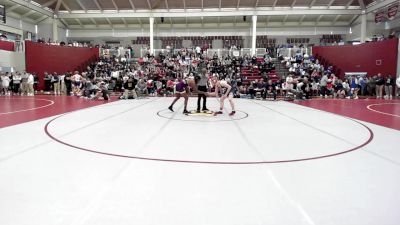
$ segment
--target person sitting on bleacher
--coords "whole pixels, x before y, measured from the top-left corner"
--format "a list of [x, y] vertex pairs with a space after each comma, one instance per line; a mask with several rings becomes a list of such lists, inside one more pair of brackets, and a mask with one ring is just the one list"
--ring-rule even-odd
[[136, 86], [137, 94], [139, 94], [139, 96], [143, 95], [148, 96], [148, 94], [147, 83], [142, 79], [141, 78]]
[[275, 84], [272, 80], [268, 80], [268, 81], [265, 87], [265, 91], [263, 97], [263, 99], [265, 99], [269, 96], [271, 95], [273, 96], [273, 100], [275, 101], [277, 96], [277, 89], [276, 82]]
[[135, 88], [137, 84], [137, 80], [132, 77], [129, 77], [127, 81], [124, 84], [124, 90], [123, 99], [129, 99], [129, 98], [131, 95], [133, 99], [137, 98], [137, 94], [136, 93]]

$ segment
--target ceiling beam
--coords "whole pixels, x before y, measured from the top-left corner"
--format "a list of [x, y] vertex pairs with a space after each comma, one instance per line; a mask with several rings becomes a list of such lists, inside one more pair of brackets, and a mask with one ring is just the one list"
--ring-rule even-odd
[[274, 0], [273, 6], [271, 7], [275, 8], [278, 1], [279, 0]]
[[165, 0], [165, 4], [168, 11], [169, 11], [169, 7], [168, 0]]
[[111, 0], [112, 3], [116, 10], [119, 11], [119, 9], [114, 0]]
[[388, 5], [389, 5], [398, 1], [399, 0], [385, 0], [383, 1], [382, 1], [372, 6], [368, 7], [366, 11], [367, 11], [367, 13], [375, 11], [387, 6]]
[[351, 20], [350, 19], [349, 25], [351, 25], [358, 19], [359, 15], [354, 15]]
[[63, 0], [57, 0], [57, 1], [54, 12], [56, 14], [58, 14], [62, 1]]
[[337, 15], [333, 21], [332, 20], [332, 24], [335, 24], [341, 16], [342, 15]]
[[126, 18], [131, 18], [140, 17], [144, 18], [153, 16], [154, 17], [207, 17], [230, 16], [247, 16], [251, 15], [266, 16], [270, 15], [274, 16], [285, 15], [322, 15], [320, 14], [329, 15], [357, 15], [361, 14], [361, 10], [357, 9], [300, 9], [295, 8], [291, 9], [262, 10], [239, 10], [234, 9], [230, 11], [203, 11], [205, 12], [197, 11], [168, 12], [165, 10], [152, 10], [142, 11], [134, 13], [129, 12], [109, 13], [80, 13], [60, 14], [58, 18], [119, 18], [123, 17]]
[[83, 28], [84, 27], [80, 20], [79, 19], [75, 19], [79, 25]]
[[321, 18], [322, 20], [323, 15], [321, 15], [317, 18], [316, 23], [320, 22]]
[[48, 1], [41, 5], [42, 9], [43, 8], [47, 7], [55, 3], [57, 0], [52, 0]]
[[98, 1], [99, 0], [93, 0], [93, 1], [98, 9], [101, 11], [103, 11], [103, 10]]
[[291, 3], [291, 7], [292, 9], [295, 5], [297, 1], [298, 0], [293, 0], [292, 5]]
[[335, 1], [336, 0], [331, 0], [328, 4], [328, 8], [330, 8]]
[[349, 1], [346, 5], [346, 9], [348, 9], [350, 7], [354, 0], [349, 0]]
[[236, 6], [237, 9], [239, 9], [240, 5], [240, 0], [238, 0]]
[[30, 15], [34, 14], [36, 11], [32, 10], [30, 10], [30, 11], [22, 15], [21, 14], [21, 18], [25, 18], [29, 16]]
[[14, 5], [8, 8], [6, 8], [6, 13], [12, 12], [14, 10], [20, 7], [22, 5], [15, 4], [17, 5]]
[[310, 4], [309, 3], [309, 8], [313, 7], [316, 1], [317, 0], [312, 0]]
[[98, 24], [92, 17], [91, 19], [92, 23], [96, 25], [97, 27], [98, 25]]
[[61, 4], [70, 14], [72, 10], [70, 8], [64, 1], [61, 1]]
[[222, 6], [222, 0], [219, 0], [219, 10], [221, 10]]
[[110, 25], [112, 26], [113, 25], [110, 20], [109, 18], [105, 18], [106, 20], [109, 24]]
[[129, 2], [131, 6], [132, 10], [136, 11], [136, 8], [132, 1], [133, 0], [129, 0]]
[[363, 0], [358, 0], [359, 4], [361, 8], [361, 9], [365, 9], [366, 8], [365, 4]]
[[186, 12], [186, 0], [183, 0], [183, 7]]
[[31, 3], [30, 1], [18, 0], [7, 0], [9, 1], [17, 4], [21, 6], [23, 6], [27, 8], [35, 11], [44, 15], [47, 15], [49, 17], [53, 17], [53, 12], [42, 8], [41, 7]]
[[257, 8], [259, 3], [259, 0], [256, 0], [254, 8]]
[[86, 12], [87, 10], [85, 6], [84, 6], [80, 0], [76, 0], [76, 1], [82, 9], [83, 10]]
[[69, 24], [63, 19], [59, 20], [64, 24], [65, 27], [69, 28]]
[[204, 0], [201, 0], [201, 9], [203, 12], [204, 8]]
[[128, 27], [127, 20], [126, 22], [125, 18], [121, 18], [121, 19], [126, 27]]
[[302, 23], [306, 16], [307, 15], [303, 15], [299, 21], [300, 25]]
[[289, 15], [285, 15], [284, 20], [283, 18], [283, 23], [286, 23], [287, 20]]
[[62, 22], [67, 25], [68, 28], [69, 25], [66, 20], [62, 19], [61, 20]]
[[38, 24], [45, 19], [49, 18], [45, 15], [44, 15], [39, 18], [40, 19], [35, 20], [35, 23]]
[[151, 9], [152, 11], [152, 7], [151, 4], [149, 0], [147, 0], [148, 6], [150, 11]]

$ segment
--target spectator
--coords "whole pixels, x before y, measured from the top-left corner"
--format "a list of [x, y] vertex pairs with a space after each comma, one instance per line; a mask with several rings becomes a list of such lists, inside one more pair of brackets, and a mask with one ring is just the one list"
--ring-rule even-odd
[[34, 76], [32, 74], [28, 74], [27, 83], [27, 95], [30, 96], [34, 96]]
[[272, 94], [274, 102], [276, 100], [277, 94], [276, 89], [276, 85], [272, 80], [268, 80], [267, 84], [265, 86], [265, 93], [264, 91], [263, 99], [266, 99], [268, 95], [271, 95]]
[[20, 94], [21, 78], [22, 80], [22, 78], [19, 72], [15, 72], [17, 73], [13, 73], [12, 80], [13, 78], [13, 93], [16, 94]]
[[54, 95], [61, 95], [60, 87], [61, 79], [60, 81], [60, 76], [55, 72], [54, 71], [52, 78], [51, 77], [51, 82], [53, 87]]
[[27, 83], [29, 75], [29, 74], [25, 72], [27, 71], [23, 71], [21, 77], [21, 95], [28, 95], [28, 85]]
[[320, 85], [321, 89], [320, 96], [326, 98], [327, 98], [327, 93], [328, 95], [327, 89], [328, 79], [328, 75], [325, 73], [322, 77], [320, 81]]
[[66, 95], [69, 96], [71, 95], [72, 89], [72, 82], [71, 73], [69, 72], [67, 72], [64, 77], [64, 79], [66, 90]]
[[365, 78], [362, 76], [361, 75], [358, 79], [358, 82], [362, 97], [363, 96], [365, 96], [367, 91], [367, 82], [366, 78]]
[[128, 99], [130, 95], [135, 99], [136, 97], [137, 99], [137, 93], [136, 95], [135, 87], [137, 84], [137, 79], [136, 81], [133, 77], [129, 77], [127, 81], [125, 82], [124, 87], [124, 92], [123, 99]]
[[378, 73], [376, 80], [376, 97], [377, 99], [382, 98], [383, 98], [383, 91], [384, 79], [381, 74], [382, 73]]
[[400, 97], [400, 75], [399, 73], [397, 80], [396, 79], [397, 93], [398, 97]]
[[10, 95], [9, 88], [10, 82], [11, 80], [7, 73], [1, 73], [0, 77], [1, 83], [1, 90], [0, 94], [3, 94], [7, 96], [8, 95]]
[[394, 84], [394, 80], [391, 75], [388, 75], [385, 81], [385, 99], [392, 99], [393, 88]]

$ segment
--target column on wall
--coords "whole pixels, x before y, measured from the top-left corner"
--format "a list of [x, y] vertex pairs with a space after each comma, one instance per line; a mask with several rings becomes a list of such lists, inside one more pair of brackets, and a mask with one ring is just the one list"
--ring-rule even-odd
[[364, 12], [361, 16], [361, 24], [360, 41], [361, 43], [365, 43], [366, 38], [367, 22], [367, 14], [365, 13]]
[[256, 35], [257, 21], [257, 17], [258, 16], [254, 15], [252, 17], [252, 44], [251, 53], [252, 55], [256, 55]]
[[58, 38], [58, 30], [57, 19], [53, 19], [52, 22], [52, 34], [53, 32], [52, 38], [53, 42], [59, 41]]
[[150, 17], [149, 19], [150, 25], [150, 54], [153, 54], [154, 42], [153, 43], [154, 39], [153, 29], [154, 21], [154, 17]]

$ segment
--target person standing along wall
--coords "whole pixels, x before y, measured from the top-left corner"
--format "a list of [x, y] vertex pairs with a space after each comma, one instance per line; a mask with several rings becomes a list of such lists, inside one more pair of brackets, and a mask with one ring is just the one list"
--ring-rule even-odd
[[385, 81], [385, 99], [392, 99], [393, 95], [392, 97], [393, 92], [394, 80], [391, 75], [388, 75]]

